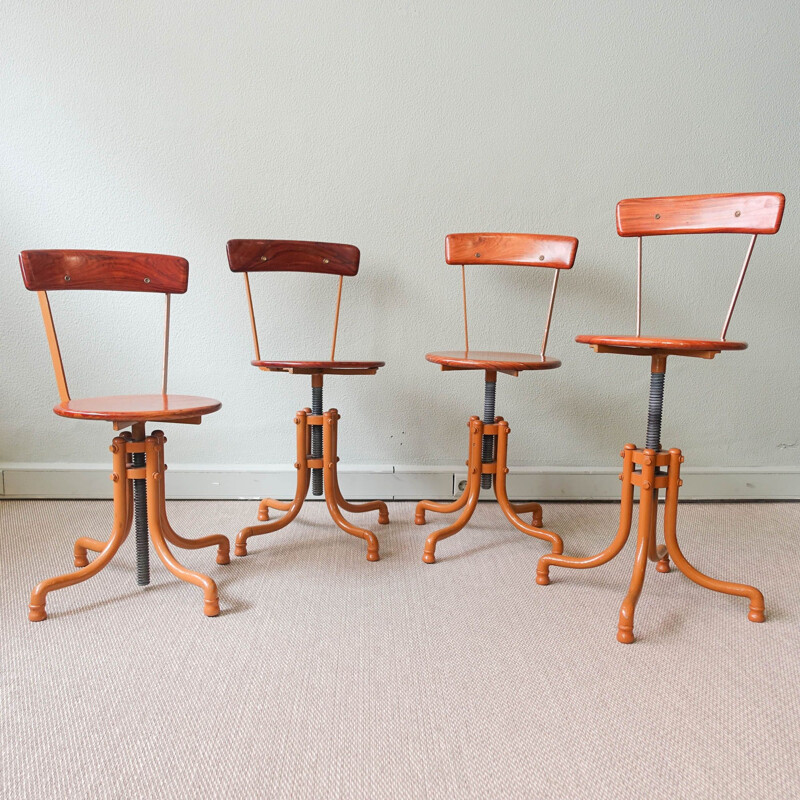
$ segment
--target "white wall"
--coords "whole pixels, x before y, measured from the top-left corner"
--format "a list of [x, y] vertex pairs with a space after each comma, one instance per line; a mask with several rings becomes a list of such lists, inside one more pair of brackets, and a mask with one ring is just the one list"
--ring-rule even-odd
[[[635, 242], [615, 236], [614, 206], [621, 197], [725, 191], [782, 190], [788, 197], [783, 229], [759, 240], [729, 336], [748, 340], [751, 349], [706, 361], [674, 358], [668, 368], [664, 443], [683, 447], [689, 467], [796, 469], [800, 450], [797, 304], [800, 107], [798, 100], [800, 10], [795, 3], [709, 2], [335, 2], [53, 2], [5, 0], [0, 11], [0, 298], [0, 462], [103, 463], [111, 426], [58, 419], [49, 411], [57, 396], [35, 296], [24, 290], [15, 258], [20, 249], [65, 247], [140, 250], [184, 255], [191, 263], [189, 293], [173, 302], [172, 390], [220, 397], [225, 407], [199, 428], [174, 427], [170, 437], [170, 462], [188, 465], [270, 465], [292, 461], [294, 410], [309, 403], [308, 379], [254, 370], [242, 279], [228, 272], [224, 244], [229, 237], [303, 238], [354, 243], [362, 249], [361, 273], [345, 283], [338, 355], [386, 359], [387, 368], [374, 377], [329, 379], [325, 401], [342, 411], [341, 460], [354, 465], [453, 465], [465, 458], [466, 417], [482, 410], [481, 374], [441, 373], [423, 358], [427, 350], [460, 347], [460, 271], [443, 263], [444, 234], [471, 230], [528, 231], [574, 235], [581, 239], [574, 271], [563, 275], [549, 350], [565, 362], [560, 371], [499, 379], [497, 411], [512, 421], [512, 461], [530, 467], [614, 465], [622, 442], [643, 440], [648, 376], [647, 360], [598, 355], [572, 341], [578, 333], [634, 330]], [[158, 390], [161, 301], [156, 297], [64, 293], [52, 297], [73, 394]], [[746, 245], [746, 236], [645, 241], [645, 332], [718, 335]], [[527, 269], [475, 268], [469, 271], [473, 347], [526, 350], [538, 347], [551, 276]], [[335, 277], [264, 276], [255, 281], [264, 356], [322, 357], [329, 346]]]

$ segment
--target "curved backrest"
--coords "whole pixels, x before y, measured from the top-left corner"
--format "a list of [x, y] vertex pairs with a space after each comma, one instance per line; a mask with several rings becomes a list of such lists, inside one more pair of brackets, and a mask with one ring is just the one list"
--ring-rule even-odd
[[188, 263], [186, 259], [176, 256], [108, 251], [74, 250], [26, 250], [20, 254], [19, 258], [26, 289], [37, 291], [72, 290], [76, 289], [172, 293], [181, 294], [186, 292], [188, 283]]
[[359, 249], [353, 245], [303, 241], [283, 240], [249, 240], [240, 239], [227, 241], [227, 251], [230, 269], [234, 272], [262, 272], [283, 271], [334, 274], [344, 276], [355, 276], [358, 272], [360, 256]]
[[261, 360], [255, 314], [248, 274], [252, 272], [298, 272], [339, 275], [330, 361], [334, 361], [337, 336], [343, 277], [355, 276], [358, 272], [361, 252], [354, 245], [311, 241], [234, 239], [227, 242], [227, 253], [230, 271], [244, 273], [256, 362]]
[[724, 342], [758, 234], [775, 234], [780, 229], [786, 197], [780, 193], [765, 193], [736, 193], [626, 199], [619, 202], [616, 209], [616, 223], [618, 235], [625, 237], [638, 237], [636, 336], [641, 336], [642, 298], [642, 237], [649, 236], [685, 234], [738, 233], [751, 234], [751, 239], [722, 329], [720, 339]]
[[89, 290], [164, 293], [166, 298], [163, 366], [162, 371], [162, 394], [167, 393], [169, 327], [170, 319], [170, 298], [172, 293], [184, 294], [188, 286], [188, 261], [181, 257], [157, 254], [85, 250], [27, 250], [20, 253], [19, 260], [24, 283], [27, 289], [38, 293], [39, 300], [60, 397], [63, 403], [69, 401], [70, 397], [47, 291], [61, 290]]
[[572, 268], [579, 242], [575, 237], [513, 233], [459, 233], [447, 235], [445, 241], [445, 259], [448, 264], [460, 265], [462, 273], [462, 289], [464, 320], [465, 350], [469, 351], [465, 265], [477, 264], [545, 267], [555, 269], [540, 355], [545, 355], [560, 270]]
[[463, 265], [474, 264], [510, 265], [546, 267], [560, 269], [570, 269], [573, 265], [579, 241], [575, 237], [511, 233], [462, 233], [447, 235], [445, 243], [445, 259], [448, 264]]
[[722, 233], [773, 234], [780, 229], [785, 200], [783, 193], [743, 193], [739, 194], [719, 194], [630, 199], [621, 200], [616, 206], [617, 233], [623, 237], [680, 234]]

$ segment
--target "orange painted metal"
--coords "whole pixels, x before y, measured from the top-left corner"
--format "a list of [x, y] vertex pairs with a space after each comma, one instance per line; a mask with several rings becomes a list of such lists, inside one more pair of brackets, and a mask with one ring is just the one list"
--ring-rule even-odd
[[[46, 620], [46, 601], [48, 593], [88, 580], [107, 566], [129, 534], [133, 518], [132, 487], [130, 481], [136, 478], [145, 478], [147, 482], [147, 511], [150, 533], [155, 549], [169, 570], [178, 577], [201, 587], [204, 593], [204, 612], [208, 617], [219, 614], [218, 592], [215, 582], [207, 576], [188, 569], [179, 564], [169, 550], [167, 542], [187, 550], [217, 545], [217, 564], [227, 564], [229, 560], [229, 540], [220, 534], [193, 540], [187, 539], [175, 533], [167, 521], [164, 486], [165, 464], [163, 455], [166, 438], [160, 430], [136, 442], [129, 432], [113, 439], [111, 446], [113, 464], [111, 478], [114, 488], [114, 519], [111, 537], [106, 543], [87, 537], [80, 537], [74, 544], [74, 561], [78, 571], [39, 582], [31, 594], [28, 617], [32, 621]], [[146, 452], [146, 466], [138, 468], [130, 466], [130, 455], [135, 452]], [[87, 558], [87, 550], [100, 553], [91, 563]]]
[[[298, 473], [294, 500], [289, 503], [268, 498], [261, 500], [258, 509], [258, 518], [263, 521], [269, 519], [269, 509], [284, 511], [283, 516], [266, 524], [243, 528], [236, 537], [234, 553], [238, 556], [246, 556], [248, 552], [247, 543], [251, 537], [274, 532], [283, 528], [296, 518], [305, 501], [309, 488], [312, 467], [322, 468], [324, 473], [324, 489], [326, 505], [333, 520], [343, 531], [367, 541], [367, 561], [379, 561], [379, 545], [377, 537], [370, 531], [352, 524], [342, 516], [342, 510], [352, 513], [378, 511], [378, 524], [389, 524], [388, 509], [384, 501], [372, 501], [364, 503], [352, 503], [344, 500], [338, 481], [338, 423], [340, 416], [335, 408], [318, 417], [310, 415], [310, 409], [306, 408], [295, 414], [297, 460], [294, 465]], [[312, 459], [310, 455], [310, 428], [311, 424], [323, 426], [323, 454], [321, 459]], [[322, 374], [316, 374], [312, 379], [315, 385], [322, 386]]]
[[[426, 523], [426, 512], [447, 513], [462, 512], [453, 523], [430, 534], [426, 539], [422, 560], [429, 564], [435, 563], [435, 553], [438, 542], [455, 534], [464, 528], [472, 516], [479, 500], [481, 489], [481, 474], [495, 474], [495, 496], [504, 515], [514, 527], [526, 534], [550, 542], [553, 553], [561, 553], [564, 547], [558, 535], [542, 527], [542, 509], [539, 503], [514, 504], [509, 501], [506, 490], [507, 460], [507, 443], [510, 427], [502, 417], [497, 417], [494, 425], [485, 425], [476, 415], [469, 418], [469, 454], [467, 462], [467, 485], [460, 498], [451, 503], [439, 503], [427, 500], [420, 501], [416, 506], [415, 523], [420, 526]], [[482, 463], [481, 453], [483, 435], [497, 435], [498, 444], [495, 461], [491, 463]], [[530, 511], [533, 517], [533, 524], [526, 523], [518, 515]]]

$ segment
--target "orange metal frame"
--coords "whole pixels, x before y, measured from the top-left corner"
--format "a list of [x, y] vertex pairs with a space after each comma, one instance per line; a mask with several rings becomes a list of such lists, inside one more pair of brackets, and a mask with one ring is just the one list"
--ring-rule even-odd
[[[509, 522], [520, 531], [528, 535], [550, 542], [554, 554], [563, 553], [562, 539], [555, 533], [542, 528], [542, 509], [540, 504], [534, 502], [519, 504], [510, 503], [506, 490], [507, 460], [507, 447], [510, 427], [502, 417], [496, 417], [494, 424], [485, 425], [477, 415], [469, 418], [469, 456], [467, 462], [468, 472], [467, 485], [459, 500], [445, 504], [423, 499], [416, 505], [415, 524], [420, 525], [426, 524], [426, 512], [447, 513], [462, 511], [455, 522], [430, 534], [426, 539], [422, 561], [429, 564], [435, 563], [435, 552], [438, 542], [457, 533], [465, 527], [475, 511], [481, 492], [481, 475], [486, 474], [495, 474], [494, 486], [496, 498], [503, 513]], [[497, 437], [496, 457], [492, 463], [482, 463], [482, 439], [484, 435]], [[525, 523], [519, 515], [528, 512], [532, 512], [532, 524]]]
[[[295, 414], [297, 460], [294, 465], [298, 473], [294, 500], [286, 502], [265, 497], [259, 504], [258, 517], [261, 521], [269, 520], [269, 509], [285, 512], [282, 517], [266, 524], [248, 527], [241, 530], [235, 539], [235, 556], [247, 556], [247, 542], [251, 537], [274, 532], [286, 526], [296, 518], [306, 499], [310, 484], [311, 469], [322, 469], [325, 501], [329, 512], [336, 525], [344, 531], [367, 541], [367, 561], [379, 561], [379, 541], [372, 531], [354, 525], [343, 516], [342, 511], [353, 513], [379, 511], [378, 524], [389, 524], [388, 506], [382, 501], [373, 501], [362, 503], [350, 503], [343, 498], [338, 481], [338, 422], [341, 417], [336, 409], [331, 409], [321, 415], [312, 415], [310, 408], [304, 408]], [[311, 445], [311, 426], [323, 426], [323, 458], [314, 458], [310, 455]], [[323, 375], [315, 372], [312, 376], [312, 386], [322, 386]]]
[[[105, 542], [86, 537], [79, 538], [74, 545], [74, 564], [78, 571], [41, 581], [32, 592], [29, 609], [29, 620], [35, 622], [47, 619], [45, 607], [48, 593], [88, 580], [108, 565], [130, 532], [133, 520], [133, 493], [131, 480], [146, 478], [148, 522], [151, 540], [157, 553], [168, 570], [177, 577], [202, 588], [204, 597], [204, 613], [208, 616], [219, 615], [218, 589], [214, 580], [203, 574], [189, 569], [178, 563], [169, 548], [168, 543], [183, 549], [194, 549], [217, 546], [217, 564], [229, 564], [229, 540], [223, 535], [213, 535], [195, 539], [186, 539], [175, 532], [168, 522], [165, 504], [164, 478], [167, 466], [164, 460], [164, 444], [167, 440], [162, 431], [154, 431], [150, 436], [144, 437], [144, 423], [135, 423], [132, 434], [127, 431], [114, 438], [110, 447], [113, 461], [114, 520], [111, 537]], [[146, 467], [131, 467], [130, 453], [146, 453]], [[87, 553], [89, 549], [99, 554], [92, 562], [88, 562]]]

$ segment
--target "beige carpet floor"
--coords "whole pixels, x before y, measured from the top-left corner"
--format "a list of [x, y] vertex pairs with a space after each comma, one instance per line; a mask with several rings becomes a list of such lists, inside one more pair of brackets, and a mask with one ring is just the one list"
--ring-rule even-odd
[[[493, 504], [481, 504], [470, 529], [440, 544], [437, 565], [421, 564], [421, 543], [434, 526], [413, 526], [413, 503], [392, 504], [392, 525], [380, 528], [382, 561], [367, 563], [364, 544], [333, 527], [320, 504], [307, 504], [300, 521], [276, 534], [251, 540], [251, 556], [218, 567], [211, 551], [181, 552], [185, 565], [205, 570], [219, 582], [223, 614], [205, 619], [199, 590], [174, 579], [154, 560], [151, 587], [135, 586], [133, 539], [98, 578], [50, 595], [47, 622], [27, 622], [28, 592], [39, 579], [70, 570], [73, 538], [84, 533], [101, 538], [109, 527], [110, 503], [95, 501], [9, 501], [0, 504], [2, 694], [0, 792], [4, 798], [365, 798], [454, 798], [800, 798], [800, 504], [688, 504], [680, 512], [686, 556], [717, 576], [754, 582], [767, 595], [767, 623], [748, 623], [746, 601], [708, 592], [676, 572], [664, 576], [650, 569], [637, 616], [638, 643], [628, 647], [615, 642], [616, 615], [628, 581], [634, 542], [606, 568], [579, 572], [554, 569], [550, 587], [534, 584], [535, 562], [546, 546], [509, 528]], [[550, 504], [544, 522], [564, 536], [567, 552], [587, 555], [604, 547], [617, 527], [617, 508], [611, 504]], [[254, 502], [170, 502], [172, 525], [186, 535], [234, 531], [254, 519]]]

